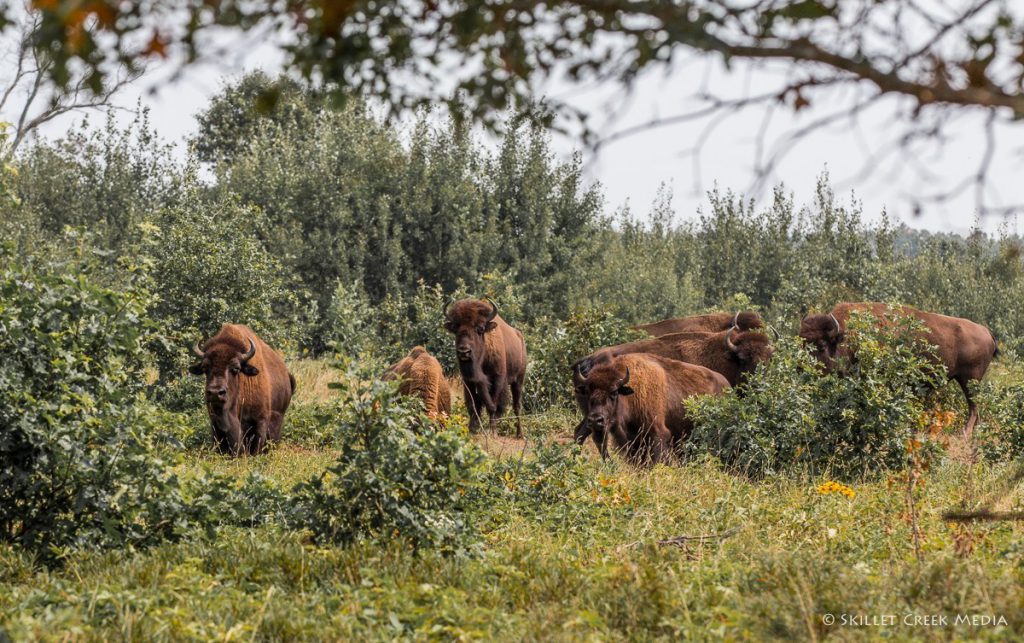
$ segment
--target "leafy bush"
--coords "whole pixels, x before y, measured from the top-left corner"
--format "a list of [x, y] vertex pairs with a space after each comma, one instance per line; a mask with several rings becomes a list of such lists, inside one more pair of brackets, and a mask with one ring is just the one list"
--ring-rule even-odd
[[981, 421], [980, 429], [976, 434], [979, 438], [981, 451], [988, 460], [1007, 460], [1019, 457], [1024, 453], [1024, 383], [1016, 382], [997, 385], [989, 381], [985, 381], [976, 386], [976, 395]]
[[541, 319], [524, 332], [528, 355], [528, 365], [524, 401], [527, 410], [534, 411], [554, 405], [574, 409], [570, 366], [578, 359], [601, 347], [626, 342], [643, 334], [629, 329], [625, 322], [606, 311], [591, 309], [573, 312], [565, 321]]
[[405, 539], [414, 549], [429, 548], [456, 554], [470, 550], [476, 541], [476, 530], [468, 513], [467, 497], [478, 480], [478, 468], [485, 456], [464, 434], [446, 430], [435, 430], [415, 401], [397, 394], [397, 383], [367, 379], [367, 374], [352, 370], [339, 386], [339, 404], [347, 411], [338, 418], [339, 456], [326, 472], [298, 485], [295, 491], [295, 525], [310, 529], [316, 541], [346, 544], [367, 540]]
[[730, 468], [757, 478], [798, 468], [815, 473], [828, 470], [839, 476], [855, 476], [874, 471], [903, 468], [906, 464], [918, 430], [924, 427], [927, 391], [942, 386], [945, 380], [940, 367], [928, 358], [931, 349], [913, 334], [921, 326], [916, 320], [894, 319], [890, 325], [878, 325], [871, 316], [853, 315], [847, 340], [856, 351], [857, 359], [847, 366], [845, 373], [825, 375], [798, 339], [785, 339], [778, 343], [774, 359], [745, 384], [743, 398], [733, 393], [722, 396], [697, 398], [686, 402], [696, 425], [688, 447], [693, 452], [710, 452]]
[[0, 258], [0, 435], [0, 537], [50, 558], [68, 546], [115, 547], [146, 544], [180, 534], [188, 525], [178, 481], [165, 462], [149, 447], [145, 409], [140, 394], [144, 379], [143, 367], [149, 330], [144, 320], [150, 294], [133, 279], [122, 293], [93, 284], [88, 266], [59, 266], [27, 272], [14, 260]]
[[223, 323], [245, 323], [279, 351], [294, 337], [295, 330], [284, 319], [283, 312], [295, 309], [295, 295], [287, 288], [284, 268], [276, 258], [268, 253], [260, 239], [267, 221], [257, 209], [240, 206], [233, 198], [211, 204], [194, 195], [188, 207], [163, 211], [155, 224], [145, 226], [154, 263], [152, 274], [154, 291], [159, 295], [152, 307], [152, 314], [161, 326], [166, 342], [156, 346], [162, 400], [174, 408], [185, 408], [196, 390], [194, 379], [187, 377], [176, 385], [194, 357], [189, 349], [198, 339], [211, 337]]

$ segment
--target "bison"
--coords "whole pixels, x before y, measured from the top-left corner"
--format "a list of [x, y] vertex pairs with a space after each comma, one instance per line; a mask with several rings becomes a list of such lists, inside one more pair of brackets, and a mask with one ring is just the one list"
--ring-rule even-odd
[[809, 315], [802, 320], [799, 334], [828, 371], [834, 370], [838, 358], [853, 358], [847, 345], [843, 343], [850, 314], [855, 311], [866, 311], [881, 320], [887, 314], [897, 313], [919, 319], [927, 329], [923, 338], [937, 348], [936, 357], [944, 366], [948, 377], [959, 384], [967, 401], [969, 416], [964, 428], [964, 435], [969, 439], [978, 420], [978, 411], [969, 389], [969, 382], [983, 378], [993, 358], [999, 354], [996, 340], [988, 328], [971, 320], [922, 311], [908, 306], [899, 306], [894, 309], [885, 303], [866, 302], [862, 303], [839, 303], [827, 314]]
[[668, 334], [684, 332], [717, 332], [735, 328], [746, 331], [763, 327], [763, 321], [757, 312], [741, 311], [734, 314], [726, 313], [716, 313], [663, 320], [658, 322], [636, 326], [632, 329], [643, 331], [657, 338]]
[[522, 333], [505, 322], [498, 314], [498, 306], [492, 302], [473, 299], [463, 299], [444, 309], [445, 328], [454, 335], [458, 365], [463, 381], [464, 398], [470, 417], [469, 427], [471, 432], [479, 427], [483, 407], [489, 414], [491, 431], [496, 431], [496, 421], [505, 412], [506, 388], [511, 388], [512, 403], [517, 419], [517, 437], [522, 439], [521, 403], [527, 356]]
[[440, 363], [421, 346], [416, 346], [401, 360], [389, 368], [381, 379], [388, 380], [400, 378], [399, 392], [403, 395], [413, 396], [421, 399], [428, 417], [436, 420], [451, 413], [451, 392]]
[[577, 374], [575, 383], [578, 396], [586, 401], [581, 408], [585, 415], [585, 434], [575, 436], [581, 444], [590, 434], [602, 455], [607, 458], [607, 442], [610, 437], [628, 461], [638, 466], [670, 461], [673, 454], [692, 431], [692, 423], [686, 414], [682, 401], [696, 395], [707, 394], [718, 395], [730, 386], [723, 376], [706, 368], [654, 355], [641, 353], [614, 357], [597, 365], [585, 376]]
[[766, 362], [772, 357], [773, 349], [767, 336], [757, 331], [741, 331], [731, 328], [729, 330], [711, 333], [707, 332], [689, 332], [668, 334], [654, 339], [640, 340], [601, 349], [575, 363], [573, 369], [584, 374], [596, 363], [606, 358], [635, 353], [649, 353], [706, 367], [724, 376], [731, 386], [736, 386], [761, 363]]
[[195, 344], [193, 351], [200, 361], [189, 369], [192, 374], [206, 376], [205, 399], [216, 445], [222, 452], [236, 456], [244, 452], [255, 454], [263, 450], [268, 441], [279, 440], [284, 416], [296, 388], [295, 379], [288, 371], [281, 357], [245, 325], [225, 324], [216, 335], [205, 342]]

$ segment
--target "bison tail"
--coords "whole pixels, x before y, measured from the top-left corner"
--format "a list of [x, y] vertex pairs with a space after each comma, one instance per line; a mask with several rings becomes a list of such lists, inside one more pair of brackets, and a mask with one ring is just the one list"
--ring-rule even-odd
[[998, 339], [995, 334], [995, 333], [990, 330], [990, 334], [992, 338], [994, 347], [992, 357], [994, 358], [998, 357], [1001, 353], [999, 348]]
[[291, 387], [292, 394], [294, 395], [295, 392], [297, 387], [295, 378], [294, 377], [290, 372], [289, 374], [289, 379]]

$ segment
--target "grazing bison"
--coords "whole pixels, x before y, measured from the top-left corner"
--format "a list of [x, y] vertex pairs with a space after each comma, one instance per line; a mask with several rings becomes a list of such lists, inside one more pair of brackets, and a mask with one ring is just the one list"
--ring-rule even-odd
[[400, 378], [399, 392], [403, 395], [419, 397], [423, 402], [428, 417], [436, 420], [451, 413], [451, 392], [440, 363], [421, 346], [415, 346], [407, 356], [389, 368], [381, 379], [388, 380]]
[[576, 374], [575, 381], [578, 398], [586, 401], [580, 406], [585, 415], [585, 433], [575, 435], [581, 444], [589, 433], [603, 456], [607, 458], [607, 444], [609, 437], [631, 463], [641, 466], [670, 461], [673, 454], [692, 431], [692, 423], [686, 415], [682, 400], [700, 394], [720, 394], [729, 387], [724, 377], [706, 368], [650, 354], [630, 354], [611, 358], [594, 366], [586, 376]]
[[719, 332], [694, 332], [672, 333], [653, 339], [640, 340], [601, 349], [575, 363], [573, 371], [580, 371], [585, 375], [594, 364], [609, 357], [638, 353], [648, 353], [705, 367], [723, 375], [731, 386], [736, 386], [761, 363], [766, 362], [772, 357], [773, 349], [766, 334], [756, 331], [741, 331], [732, 328]]
[[969, 439], [978, 420], [978, 412], [969, 390], [969, 381], [982, 379], [994, 357], [998, 355], [997, 341], [987, 327], [966, 319], [922, 311], [908, 306], [900, 306], [893, 310], [888, 304], [867, 302], [863, 303], [841, 303], [835, 306], [830, 313], [806, 316], [801, 322], [800, 335], [827, 370], [832, 370], [838, 358], [851, 358], [850, 349], [843, 343], [850, 314], [855, 311], [865, 311], [880, 319], [889, 314], [896, 313], [917, 318], [928, 328], [923, 338], [937, 348], [936, 357], [944, 366], [948, 376], [959, 384], [968, 403], [969, 416], [964, 428], [965, 434]]
[[757, 312], [741, 311], [734, 314], [726, 313], [716, 313], [663, 320], [658, 322], [636, 326], [632, 329], [643, 331], [657, 338], [668, 334], [684, 332], [717, 332], [735, 328], [746, 331], [763, 327], [763, 321]]
[[206, 376], [205, 399], [216, 445], [224, 453], [240, 455], [243, 451], [253, 455], [262, 451], [268, 441], [279, 440], [284, 416], [296, 388], [294, 378], [288, 371], [281, 357], [245, 325], [225, 324], [216, 335], [201, 345], [197, 343], [192, 349], [200, 361], [189, 369], [192, 374]]
[[517, 417], [517, 437], [522, 438], [521, 402], [527, 355], [522, 333], [509, 325], [498, 315], [498, 306], [492, 302], [465, 298], [445, 308], [446, 329], [455, 335], [455, 345], [459, 369], [463, 379], [465, 404], [470, 415], [470, 431], [478, 429], [481, 418], [482, 408], [486, 408], [489, 414], [491, 431], [496, 430], [496, 421], [505, 411], [506, 387], [511, 388], [512, 404]]

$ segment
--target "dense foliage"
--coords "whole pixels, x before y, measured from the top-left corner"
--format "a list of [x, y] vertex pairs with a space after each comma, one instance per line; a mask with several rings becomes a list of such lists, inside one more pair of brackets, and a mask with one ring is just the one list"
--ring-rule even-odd
[[913, 333], [918, 326], [909, 319], [892, 319], [890, 325], [878, 327], [869, 316], [853, 315], [847, 340], [857, 358], [827, 376], [806, 350], [794, 340], [782, 342], [770, 363], [743, 388], [743, 395], [698, 398], [688, 402], [696, 427], [689, 446], [692, 453], [710, 453], [731, 468], [754, 477], [793, 470], [817, 474], [830, 471], [839, 476], [855, 478], [872, 471], [904, 468], [925, 421], [930, 394], [944, 384], [944, 375], [930, 356], [933, 350]]
[[344, 410], [339, 416], [339, 454], [327, 470], [297, 486], [295, 496], [297, 527], [310, 529], [317, 542], [347, 544], [368, 540], [403, 540], [415, 549], [426, 548], [461, 553], [473, 548], [477, 535], [468, 510], [468, 501], [473, 495], [484, 453], [461, 432], [433, 428], [416, 401], [399, 396], [395, 382], [383, 382], [364, 373], [350, 372], [350, 377], [338, 387], [339, 404]]
[[[125, 291], [117, 292], [91, 283], [87, 266], [29, 267], [4, 254], [0, 268], [0, 463], [0, 539], [16, 543], [46, 557], [58, 556], [64, 547], [84, 545], [110, 547], [143, 544], [172, 536], [181, 528], [183, 503], [177, 479], [150, 447], [141, 389], [148, 327], [143, 321], [149, 297], [128, 272]], [[61, 274], [61, 268], [76, 272], [83, 274]]]

